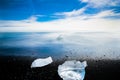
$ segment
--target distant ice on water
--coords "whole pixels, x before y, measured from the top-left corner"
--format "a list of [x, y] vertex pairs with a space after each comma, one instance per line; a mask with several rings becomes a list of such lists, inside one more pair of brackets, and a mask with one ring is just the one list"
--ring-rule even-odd
[[58, 66], [58, 73], [61, 78], [63, 78], [63, 80], [83, 80], [85, 75], [85, 67], [87, 66], [87, 62], [86, 61], [82, 62], [74, 60], [70, 61], [66, 61], [61, 65]]
[[31, 65], [31, 68], [42, 67], [52, 63], [53, 61], [51, 57], [46, 57], [48, 58], [39, 58], [33, 61]]

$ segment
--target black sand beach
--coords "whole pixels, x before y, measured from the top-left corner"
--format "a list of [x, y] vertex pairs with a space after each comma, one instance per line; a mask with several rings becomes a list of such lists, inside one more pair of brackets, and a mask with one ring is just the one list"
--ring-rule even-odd
[[[62, 80], [59, 76], [57, 72], [57, 69], [58, 65], [63, 63], [64, 61], [65, 60], [61, 61], [55, 61], [51, 64], [47, 66], [41, 68], [37, 68], [31, 69], [30, 66], [33, 60], [37, 58], [33, 57], [35, 58], [31, 57], [21, 57], [5, 56], [1, 56], [0, 59], [0, 80]], [[87, 60], [88, 65], [86, 69], [86, 73], [85, 78], [84, 80], [119, 80], [120, 78], [119, 76], [120, 72], [120, 60]]]

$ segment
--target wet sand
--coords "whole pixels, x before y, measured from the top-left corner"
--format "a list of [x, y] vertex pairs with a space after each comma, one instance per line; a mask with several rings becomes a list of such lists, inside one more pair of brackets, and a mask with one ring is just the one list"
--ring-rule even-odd
[[[51, 64], [41, 68], [37, 68], [31, 69], [30, 66], [33, 60], [37, 58], [33, 57], [35, 58], [31, 57], [21, 57], [5, 56], [0, 56], [0, 80], [62, 80], [59, 76], [57, 72], [58, 65], [63, 63], [66, 60], [64, 59], [61, 61], [57, 60], [55, 61]], [[86, 73], [85, 78], [84, 80], [120, 80], [120, 76], [119, 78], [120, 72], [120, 60], [87, 60], [88, 65], [86, 69]]]

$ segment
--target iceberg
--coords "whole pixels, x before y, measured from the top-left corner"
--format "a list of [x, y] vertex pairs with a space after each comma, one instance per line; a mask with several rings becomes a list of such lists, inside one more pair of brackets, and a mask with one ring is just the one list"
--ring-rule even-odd
[[51, 57], [46, 57], [48, 58], [39, 58], [33, 61], [31, 65], [31, 68], [42, 67], [52, 63], [53, 61]]
[[58, 73], [60, 77], [64, 80], [83, 80], [85, 75], [85, 67], [87, 66], [87, 62], [86, 61], [82, 62], [74, 60], [70, 60], [72, 61], [65, 61], [63, 64], [58, 66]]

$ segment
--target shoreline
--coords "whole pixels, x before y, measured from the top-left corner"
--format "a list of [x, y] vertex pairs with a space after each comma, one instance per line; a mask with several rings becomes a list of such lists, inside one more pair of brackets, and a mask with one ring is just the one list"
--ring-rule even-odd
[[[62, 64], [64, 61], [65, 60], [61, 61], [55, 61], [51, 64], [44, 67], [38, 68], [32, 68], [31, 70], [30, 66], [33, 60], [37, 58], [33, 57], [21, 57], [5, 56], [0, 56], [0, 72], [1, 80], [62, 80], [59, 76], [57, 72], [58, 65]], [[120, 66], [120, 60], [96, 60], [98, 61], [94, 60], [89, 60], [89, 61], [87, 60], [88, 67], [87, 65], [86, 70], [85, 79], [83, 80], [113, 80], [117, 79], [117, 80], [119, 79], [120, 69], [119, 70]], [[82, 61], [84, 60], [79, 60]]]

